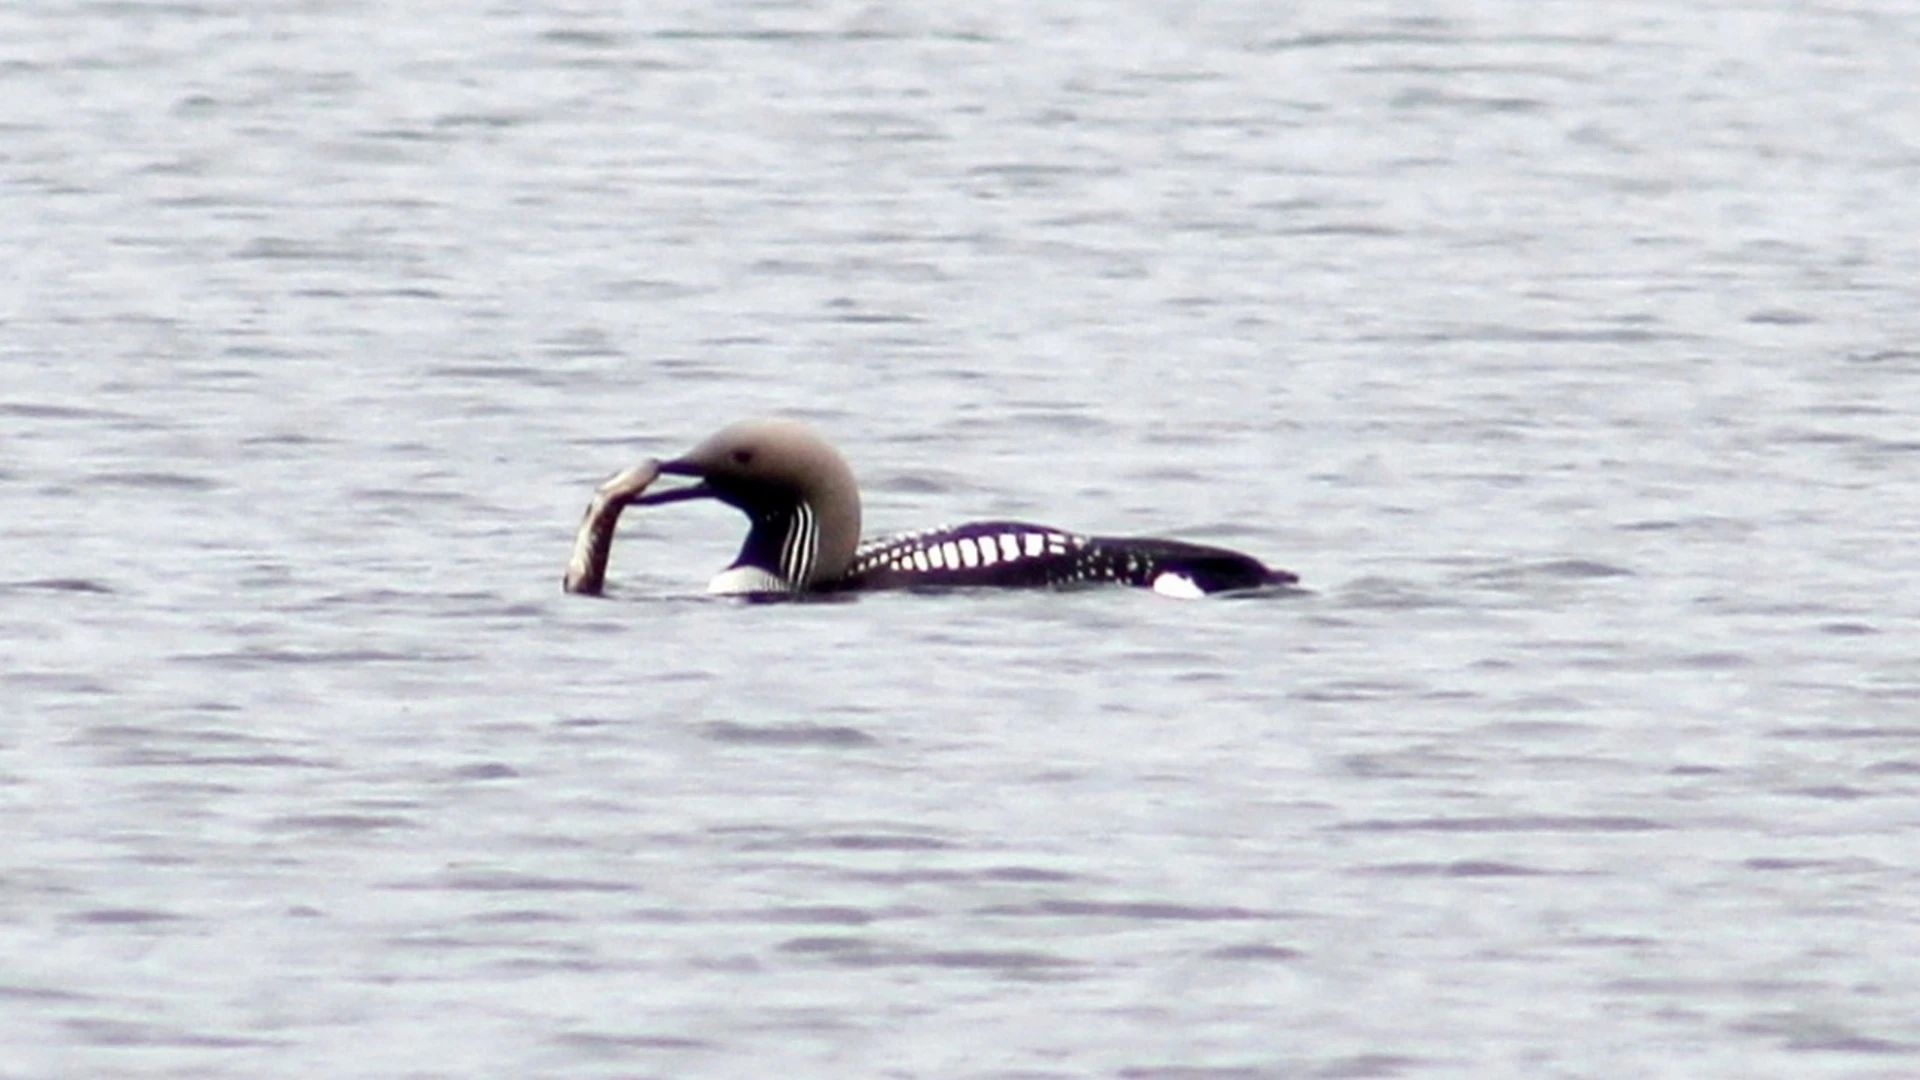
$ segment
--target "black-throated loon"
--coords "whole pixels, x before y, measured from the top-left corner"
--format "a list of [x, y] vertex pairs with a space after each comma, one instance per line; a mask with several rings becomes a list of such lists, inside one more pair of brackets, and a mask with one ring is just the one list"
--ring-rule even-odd
[[[1035, 587], [1111, 583], [1151, 588], [1166, 595], [1189, 596], [1297, 582], [1297, 576], [1236, 551], [1167, 539], [1093, 537], [1022, 522], [986, 521], [860, 541], [861, 511], [857, 484], [847, 463], [825, 440], [798, 421], [748, 420], [724, 428], [678, 459], [644, 462], [602, 483], [583, 518], [563, 584], [567, 593], [600, 593], [615, 526], [624, 507], [713, 497], [746, 513], [751, 525], [737, 559], [708, 585], [710, 593], [734, 595], [790, 595], [912, 587]], [[696, 484], [648, 494], [646, 489], [662, 474], [694, 477]]]

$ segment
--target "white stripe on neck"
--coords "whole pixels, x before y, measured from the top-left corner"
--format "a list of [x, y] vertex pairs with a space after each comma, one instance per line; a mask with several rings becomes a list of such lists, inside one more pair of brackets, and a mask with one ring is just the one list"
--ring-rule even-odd
[[802, 587], [811, 576], [818, 550], [818, 527], [816, 517], [811, 504], [803, 500], [796, 504], [783, 541], [779, 560], [782, 571], [795, 588]]

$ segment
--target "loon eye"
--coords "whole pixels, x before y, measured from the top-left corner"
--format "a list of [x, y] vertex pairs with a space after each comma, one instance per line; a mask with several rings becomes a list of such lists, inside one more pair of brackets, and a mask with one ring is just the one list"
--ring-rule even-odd
[[754, 455], [753, 451], [749, 449], [737, 449], [731, 452], [731, 457], [734, 463], [743, 466], [749, 465], [753, 461]]

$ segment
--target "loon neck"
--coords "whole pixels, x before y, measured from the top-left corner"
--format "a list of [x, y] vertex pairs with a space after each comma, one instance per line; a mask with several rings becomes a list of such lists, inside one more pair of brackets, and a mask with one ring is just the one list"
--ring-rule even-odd
[[839, 561], [830, 552], [823, 560], [820, 517], [810, 501], [803, 498], [775, 506], [747, 511], [752, 525], [734, 563], [710, 585], [710, 591], [718, 591], [725, 578], [728, 592], [803, 592], [844, 572], [844, 565], [827, 565]]

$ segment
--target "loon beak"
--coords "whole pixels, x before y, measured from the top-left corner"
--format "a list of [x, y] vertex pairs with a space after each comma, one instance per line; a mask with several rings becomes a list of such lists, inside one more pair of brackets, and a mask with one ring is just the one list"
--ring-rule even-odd
[[659, 463], [658, 471], [663, 474], [699, 477], [699, 482], [688, 486], [642, 495], [632, 500], [634, 505], [655, 505], [706, 498], [717, 498], [719, 493], [704, 480], [704, 472], [700, 467], [681, 460], [674, 460]]

